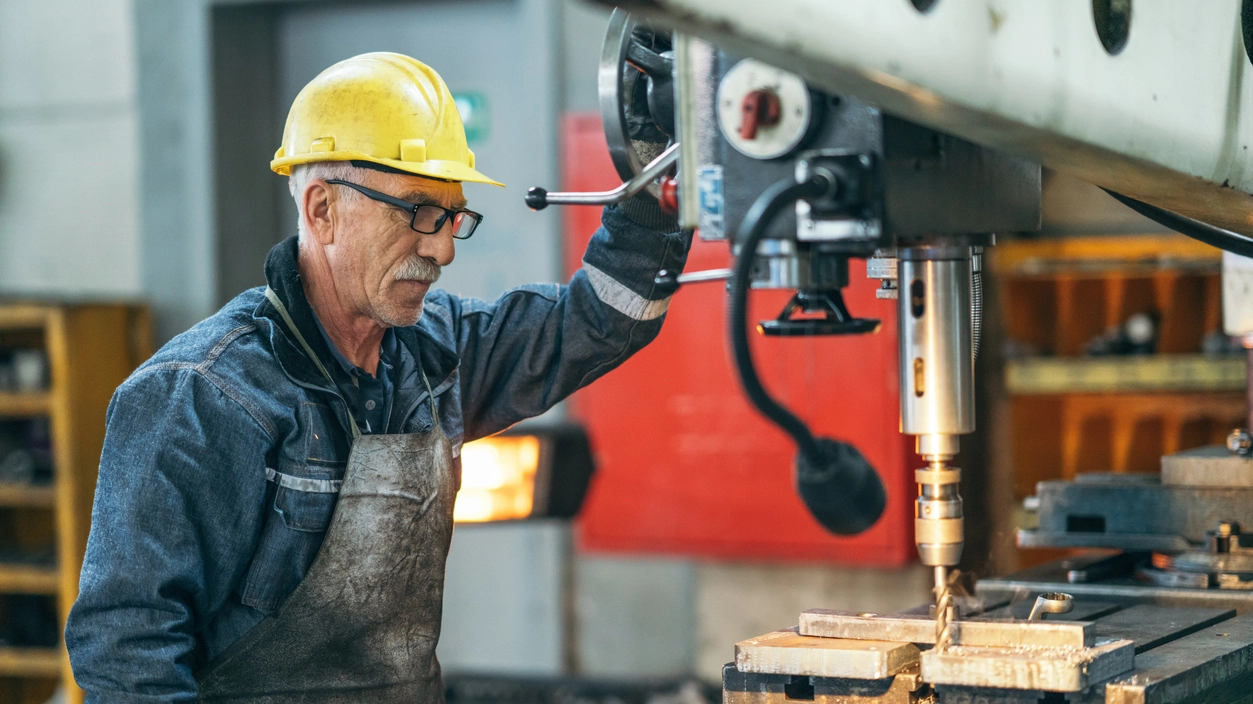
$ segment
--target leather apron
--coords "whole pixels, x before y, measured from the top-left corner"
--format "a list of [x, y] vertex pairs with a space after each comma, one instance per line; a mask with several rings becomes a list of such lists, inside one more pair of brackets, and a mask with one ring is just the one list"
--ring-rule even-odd
[[[323, 543], [308, 573], [274, 616], [265, 619], [198, 673], [202, 700], [263, 703], [414, 702], [444, 702], [443, 682], [435, 651], [440, 631], [445, 563], [452, 533], [455, 480], [450, 442], [441, 429], [432, 393], [433, 430], [421, 434], [361, 435], [350, 412], [349, 419], [354, 438], [336, 508]], [[329, 380], [329, 373], [295, 326], [282, 302], [268, 288], [266, 294], [311, 360]], [[430, 395], [430, 383], [421, 373]]]

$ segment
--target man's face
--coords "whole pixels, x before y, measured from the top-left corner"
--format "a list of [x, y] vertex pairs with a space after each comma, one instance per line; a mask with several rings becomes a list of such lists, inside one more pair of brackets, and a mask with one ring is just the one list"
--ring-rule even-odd
[[[325, 249], [339, 298], [347, 298], [358, 311], [383, 324], [402, 327], [414, 325], [421, 315], [424, 297], [432, 284], [439, 276], [439, 269], [451, 263], [455, 255], [452, 222], [435, 234], [422, 234], [410, 228], [411, 213], [356, 193], [343, 185], [327, 185], [337, 196], [331, 205], [334, 240]], [[431, 204], [459, 210], [466, 206], [461, 184], [371, 170], [362, 185], [415, 204]]]

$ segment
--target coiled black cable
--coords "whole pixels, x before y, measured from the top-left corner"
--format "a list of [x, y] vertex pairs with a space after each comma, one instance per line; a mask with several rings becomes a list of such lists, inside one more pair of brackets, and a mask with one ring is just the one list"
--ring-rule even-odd
[[740, 381], [749, 399], [764, 416], [791, 436], [799, 449], [795, 463], [797, 492], [811, 514], [827, 530], [840, 535], [854, 535], [871, 527], [882, 514], [886, 504], [886, 491], [875, 469], [854, 446], [828, 438], [815, 436], [804, 422], [772, 398], [760, 381], [753, 362], [747, 334], [747, 301], [756, 250], [773, 220], [783, 209], [804, 198], [816, 198], [832, 192], [838, 185], [830, 175], [818, 172], [805, 182], [782, 181], [766, 189], [747, 212], [741, 225], [741, 248], [732, 277], [728, 321], [731, 341]]
[[752, 266], [757, 248], [775, 217], [785, 208], [804, 198], [818, 197], [832, 188], [831, 182], [823, 175], [816, 175], [805, 182], [798, 183], [788, 180], [778, 182], [762, 193], [746, 214], [741, 224], [742, 242], [731, 281], [731, 299], [728, 324], [737, 370], [745, 393], [762, 414], [792, 437], [801, 453], [810, 457], [818, 457], [819, 451], [814, 436], [804, 422], [772, 398], [760, 382], [752, 357], [747, 334], [747, 302]]

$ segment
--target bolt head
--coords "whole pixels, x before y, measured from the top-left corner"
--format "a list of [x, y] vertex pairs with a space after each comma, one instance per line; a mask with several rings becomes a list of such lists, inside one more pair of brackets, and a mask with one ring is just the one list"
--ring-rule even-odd
[[1227, 446], [1230, 452], [1243, 455], [1248, 454], [1253, 447], [1253, 439], [1246, 430], [1237, 428], [1233, 430], [1227, 437]]

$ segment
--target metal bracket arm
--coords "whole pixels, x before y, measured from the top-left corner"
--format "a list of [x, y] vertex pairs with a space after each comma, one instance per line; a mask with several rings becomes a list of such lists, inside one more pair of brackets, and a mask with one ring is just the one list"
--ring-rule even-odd
[[733, 276], [733, 270], [724, 268], [681, 273], [676, 276], [673, 272], [663, 270], [659, 271], [653, 282], [658, 285], [688, 284], [727, 280]]

